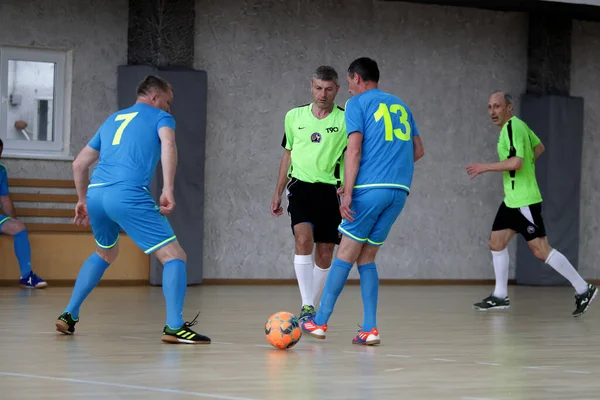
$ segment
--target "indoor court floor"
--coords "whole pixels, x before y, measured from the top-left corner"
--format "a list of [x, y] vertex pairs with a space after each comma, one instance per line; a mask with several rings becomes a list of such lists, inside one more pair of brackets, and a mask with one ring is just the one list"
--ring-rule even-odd
[[459, 400], [492, 399], [600, 399], [600, 300], [596, 300], [581, 318], [570, 317], [574, 307], [573, 291], [566, 287], [509, 287], [511, 310], [479, 313], [472, 308], [472, 303], [488, 295], [492, 286], [382, 286], [380, 291], [378, 325], [383, 340], [380, 346], [366, 347], [350, 344], [363, 318], [359, 286], [345, 287], [330, 322], [328, 336], [324, 341], [304, 335], [294, 349], [284, 351], [272, 349], [264, 337], [264, 322], [275, 311], [299, 312], [299, 294], [296, 286], [198, 286], [188, 288], [184, 318], [189, 321], [201, 310], [195, 330], [214, 340], [210, 345], [177, 345], [161, 343], [160, 336], [164, 321], [164, 303], [161, 287], [98, 287], [84, 303], [75, 336], [66, 336], [54, 331], [54, 322], [69, 300], [71, 287], [54, 287], [35, 291], [0, 287], [0, 307], [3, 323], [0, 329], [0, 399], [146, 399], [345, 399], [452, 399]]

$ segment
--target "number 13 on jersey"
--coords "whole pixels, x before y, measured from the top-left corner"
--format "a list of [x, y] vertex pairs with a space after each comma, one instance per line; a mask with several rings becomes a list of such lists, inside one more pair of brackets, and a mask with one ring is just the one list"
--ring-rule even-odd
[[119, 145], [121, 141], [121, 138], [125, 129], [130, 122], [134, 119], [138, 112], [134, 112], [132, 113], [120, 114], [115, 117], [115, 121], [124, 121], [120, 125], [116, 132], [111, 145]]
[[[379, 122], [383, 117], [385, 130], [385, 141], [393, 141], [394, 136], [403, 141], [409, 141], [411, 136], [411, 127], [408, 118], [408, 112], [404, 107], [398, 104], [393, 104], [388, 109], [388, 105], [384, 103], [380, 103], [378, 110], [373, 115], [376, 122]], [[400, 111], [399, 120], [404, 129], [398, 128], [394, 129], [393, 126], [391, 114], [398, 115]]]

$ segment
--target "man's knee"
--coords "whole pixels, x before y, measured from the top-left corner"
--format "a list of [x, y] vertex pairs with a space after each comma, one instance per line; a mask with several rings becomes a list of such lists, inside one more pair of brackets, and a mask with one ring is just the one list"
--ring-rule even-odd
[[155, 251], [154, 254], [157, 258], [163, 265], [168, 262], [172, 260], [177, 259], [187, 262], [187, 256], [177, 240], [176, 240], [168, 244]]
[[496, 240], [492, 239], [494, 238], [490, 238], [488, 243], [489, 247], [490, 250], [493, 251], [498, 252], [504, 250], [506, 247], [503, 242], [504, 241]]
[[535, 257], [543, 261], [547, 260], [552, 250], [552, 248], [545, 239], [539, 238], [533, 240], [528, 243], [530, 249]]
[[103, 260], [109, 264], [111, 264], [115, 261], [117, 257], [119, 252], [119, 248], [118, 243], [116, 245], [111, 248], [107, 249], [105, 248], [97, 247], [96, 252]]
[[324, 269], [328, 269], [332, 262], [333, 258], [333, 254], [335, 245], [332, 242], [331, 244], [327, 243], [318, 243], [315, 253], [315, 262], [320, 268]]
[[25, 225], [22, 221], [14, 219], [9, 219], [3, 224], [1, 229], [3, 233], [12, 236], [14, 236], [26, 230], [26, 226]]
[[298, 226], [298, 225], [294, 228], [295, 232], [296, 253], [305, 255], [308, 254], [312, 254], [314, 242], [312, 228], [303, 226]]

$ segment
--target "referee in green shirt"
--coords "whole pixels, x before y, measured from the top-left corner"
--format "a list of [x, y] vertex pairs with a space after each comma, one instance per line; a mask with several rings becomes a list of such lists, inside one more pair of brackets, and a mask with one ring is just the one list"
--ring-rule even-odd
[[544, 150], [544, 145], [526, 123], [514, 116], [511, 96], [502, 92], [495, 92], [489, 98], [488, 111], [493, 123], [500, 128], [500, 135], [497, 147], [500, 162], [488, 164], [471, 163], [466, 169], [471, 179], [485, 172], [494, 171], [503, 172], [503, 178], [505, 198], [499, 209], [493, 224], [489, 244], [492, 253], [496, 282], [495, 290], [490, 296], [473, 305], [476, 309], [483, 310], [509, 308], [510, 302], [507, 292], [509, 257], [507, 246], [516, 233], [522, 234], [534, 255], [547, 263], [570, 282], [576, 291], [575, 298], [576, 307], [572, 314], [575, 318], [582, 315], [597, 294], [597, 288], [583, 279], [564, 255], [549, 246], [542, 216], [542, 198], [538, 185], [535, 172], [535, 162]]
[[[276, 216], [283, 215], [282, 196], [285, 189], [287, 193], [288, 203], [287, 210], [291, 218], [292, 231], [295, 237], [295, 249], [294, 266], [302, 301], [302, 309], [299, 319], [304, 320], [316, 314], [314, 306], [321, 295], [332, 260], [334, 248], [340, 241], [340, 235], [337, 228], [341, 222], [339, 198], [337, 192], [342, 180], [343, 156], [347, 143], [344, 110], [334, 102], [339, 89], [337, 72], [330, 66], [320, 66], [314, 73], [311, 80], [312, 103], [291, 109], [285, 116], [283, 142], [284, 152], [280, 165], [277, 183], [271, 206], [271, 213]], [[315, 247], [315, 260], [313, 265], [312, 255]]]

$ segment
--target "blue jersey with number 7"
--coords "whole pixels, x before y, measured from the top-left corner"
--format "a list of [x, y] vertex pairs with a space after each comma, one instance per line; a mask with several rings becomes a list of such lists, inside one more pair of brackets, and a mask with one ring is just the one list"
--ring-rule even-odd
[[410, 192], [414, 169], [414, 158], [413, 137], [419, 135], [417, 127], [410, 110], [406, 104], [396, 96], [384, 92], [377, 88], [368, 90], [360, 94], [350, 98], [346, 104], [345, 118], [347, 131], [349, 136], [355, 132], [363, 133], [362, 154], [359, 169], [355, 184], [355, 189], [374, 188], [391, 188], [402, 189]]
[[137, 103], [132, 107], [116, 112], [105, 121], [88, 144], [92, 148], [100, 152], [99, 161], [93, 172], [90, 182], [90, 187], [108, 185], [117, 183], [140, 187], [149, 187], [161, 154], [160, 138], [158, 134], [159, 129], [163, 127], [169, 127], [175, 130], [176, 126], [174, 118], [168, 113], [162, 110], [143, 103]]

